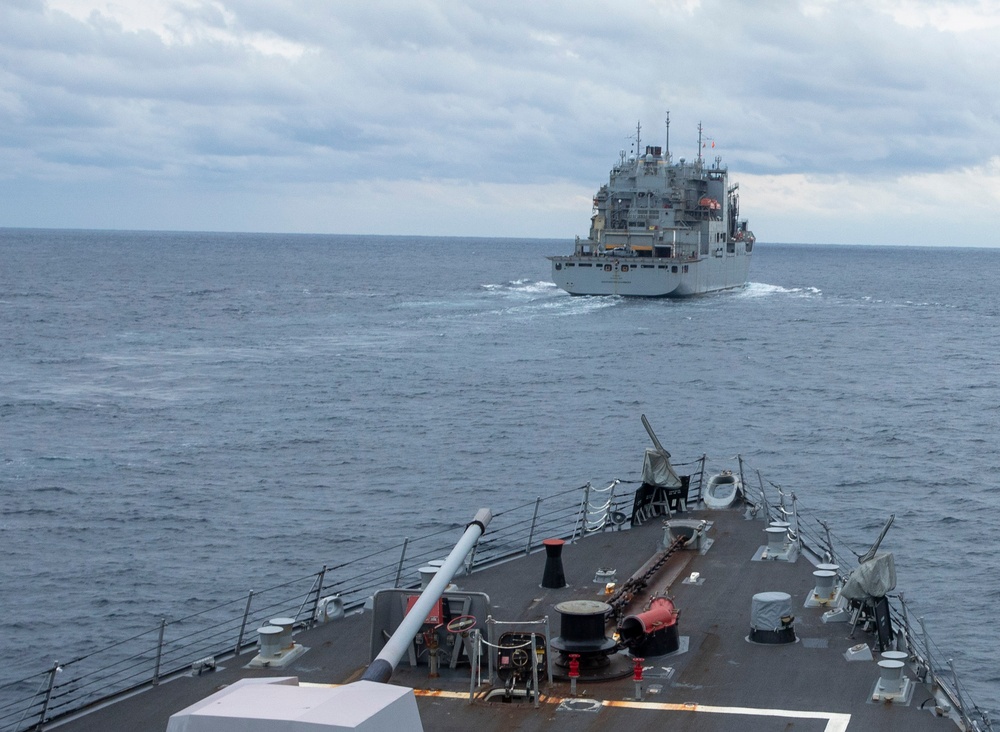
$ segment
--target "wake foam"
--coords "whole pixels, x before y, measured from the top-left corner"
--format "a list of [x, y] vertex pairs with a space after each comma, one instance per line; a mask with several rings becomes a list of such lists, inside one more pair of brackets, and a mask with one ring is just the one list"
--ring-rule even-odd
[[740, 295], [745, 298], [755, 298], [782, 295], [788, 295], [798, 297], [817, 297], [822, 295], [822, 291], [816, 287], [786, 288], [781, 286], [755, 282], [751, 282], [741, 291]]

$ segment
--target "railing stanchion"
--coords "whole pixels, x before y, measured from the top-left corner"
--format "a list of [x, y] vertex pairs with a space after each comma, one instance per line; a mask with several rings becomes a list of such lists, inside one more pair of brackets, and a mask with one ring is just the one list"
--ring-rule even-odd
[[612, 531], [620, 527], [612, 521], [612, 515], [615, 511], [616, 487], [621, 483], [620, 479], [615, 478], [610, 487], [610, 492], [605, 513], [604, 524], [602, 527], [602, 533], [609, 525], [613, 527]]
[[934, 661], [931, 655], [931, 651], [924, 618], [922, 616], [917, 619], [921, 627], [921, 631], [923, 638], [923, 644], [929, 671], [931, 675], [931, 680], [933, 683], [937, 683], [936, 673], [934, 669]]
[[533, 540], [539, 508], [542, 499], [539, 495], [536, 500], [527, 542], [525, 549], [526, 554], [530, 553], [533, 541]]
[[744, 473], [744, 462], [741, 454], [737, 454], [738, 466], [740, 480], [740, 484], [744, 493], [744, 500], [746, 500], [746, 485], [747, 485]]
[[246, 627], [248, 620], [252, 602], [254, 595], [254, 590], [249, 591], [240, 629], [234, 650], [234, 656], [238, 656], [240, 654]]
[[970, 720], [966, 711], [964, 702], [962, 696], [959, 682], [953, 659], [948, 659], [948, 664], [951, 672], [954, 688], [958, 703], [958, 708], [966, 729], [971, 729]]
[[589, 481], [584, 487], [584, 497], [580, 508], [580, 512], [571, 538], [570, 543], [575, 543], [579, 532], [580, 537], [585, 533], [586, 519], [592, 486]]
[[908, 618], [908, 610], [903, 592], [899, 592], [898, 596], [902, 617], [902, 625], [904, 630], [903, 639], [905, 646], [903, 650], [913, 655], [917, 655], [912, 642], [912, 632]]
[[829, 524], [825, 521], [817, 521], [824, 528], [826, 540], [826, 557], [831, 563], [835, 563], [834, 556], [834, 549]]
[[152, 685], [156, 686], [159, 682], [163, 645], [166, 619], [162, 618], [160, 624], [157, 647], [156, 657], [154, 671], [152, 679]]
[[409, 537], [405, 537], [403, 543], [394, 583], [394, 588], [399, 588], [407, 547], [409, 541]]
[[324, 565], [320, 573], [316, 591], [316, 596], [313, 609], [310, 627], [314, 627], [316, 625], [320, 602], [327, 569], [327, 565]]
[[51, 669], [47, 688], [41, 709], [39, 713], [38, 722], [35, 728], [40, 732], [44, 729], [44, 725], [52, 694], [56, 675], [61, 669], [57, 660], [55, 661]]

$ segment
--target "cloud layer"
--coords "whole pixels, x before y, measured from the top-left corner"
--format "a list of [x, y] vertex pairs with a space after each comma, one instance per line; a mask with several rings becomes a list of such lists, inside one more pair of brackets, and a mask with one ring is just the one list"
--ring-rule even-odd
[[0, 225], [568, 237], [586, 231], [592, 194], [621, 150], [633, 146], [636, 120], [643, 120], [642, 143], [664, 144], [664, 113], [671, 111], [670, 144], [675, 156], [695, 156], [698, 121], [741, 184], [743, 208], [762, 241], [957, 244], [994, 245], [1000, 199], [1000, 56], [994, 49], [1000, 14], [992, 4], [906, 1], [765, 3], [675, 1], [597, 2], [329, 2], [298, 0], [7, 0], [0, 16]]

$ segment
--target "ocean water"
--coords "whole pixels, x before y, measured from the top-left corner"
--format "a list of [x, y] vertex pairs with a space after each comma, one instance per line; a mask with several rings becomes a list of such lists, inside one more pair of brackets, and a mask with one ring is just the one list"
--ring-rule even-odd
[[882, 547], [895, 553], [899, 585], [980, 706], [1000, 710], [1000, 681], [987, 620], [1000, 599], [1000, 535], [993, 524], [1000, 513], [1000, 302], [990, 272], [1000, 271], [1000, 250], [758, 245], [746, 289], [684, 301], [571, 298], [551, 284], [546, 254], [570, 252], [572, 242], [539, 240], [0, 230], [0, 610], [5, 634], [0, 682], [46, 669], [53, 662], [183, 614], [197, 602], [233, 599], [283, 576], [301, 576], [406, 535], [428, 533], [443, 520], [465, 521], [481, 504], [501, 509], [586, 483], [635, 478], [648, 440], [638, 416], [646, 414], [664, 445], [681, 461], [708, 454], [711, 466], [730, 467], [737, 452], [787, 490], [860, 553], [892, 512], [897, 518]]

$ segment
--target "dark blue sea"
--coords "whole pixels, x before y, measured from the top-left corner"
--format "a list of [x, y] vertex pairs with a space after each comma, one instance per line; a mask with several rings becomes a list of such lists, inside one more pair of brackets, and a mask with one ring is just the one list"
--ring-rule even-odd
[[898, 584], [981, 707], [1000, 709], [992, 617], [1000, 601], [1000, 452], [1000, 301], [995, 280], [1000, 249], [758, 245], [746, 289], [679, 302], [571, 297], [552, 285], [545, 255], [571, 251], [570, 241], [292, 235], [0, 230], [0, 615], [3, 625], [0, 682], [186, 613], [193, 603], [236, 598], [285, 576], [299, 576], [365, 553], [387, 541], [428, 532], [445, 520], [465, 522], [481, 504], [500, 509], [586, 483], [636, 478], [648, 439], [639, 418], [646, 413], [665, 447], [681, 460], [707, 454], [711, 465], [726, 467], [738, 452], [861, 553], [890, 513], [897, 517], [882, 546], [896, 556]]

